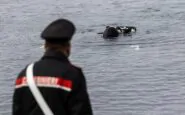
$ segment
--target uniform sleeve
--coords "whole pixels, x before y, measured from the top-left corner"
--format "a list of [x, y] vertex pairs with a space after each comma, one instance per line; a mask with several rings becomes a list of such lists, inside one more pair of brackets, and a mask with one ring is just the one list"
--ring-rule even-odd
[[12, 115], [22, 115], [21, 112], [21, 105], [20, 98], [21, 100], [20, 93], [20, 89], [15, 89], [14, 92], [13, 96], [12, 109]]
[[19, 74], [17, 77], [16, 81], [15, 82], [15, 86], [13, 94], [12, 105], [12, 115], [22, 115], [21, 107], [22, 107], [21, 103], [22, 97], [22, 90], [18, 88], [16, 88], [17, 80], [21, 77], [19, 76], [24, 76], [25, 70], [24, 68]]
[[69, 111], [70, 115], [93, 115], [93, 114], [90, 101], [89, 96], [87, 91], [86, 82], [83, 72], [80, 69], [80, 73], [77, 80], [78, 80], [78, 83], [72, 91], [69, 96], [68, 109], [68, 113]]

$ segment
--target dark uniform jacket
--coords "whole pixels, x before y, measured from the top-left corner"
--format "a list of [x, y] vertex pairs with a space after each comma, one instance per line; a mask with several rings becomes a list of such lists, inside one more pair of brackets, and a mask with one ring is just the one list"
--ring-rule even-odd
[[[69, 61], [68, 58], [61, 53], [59, 52], [49, 50], [45, 54], [39, 61], [35, 62], [35, 64], [33, 69], [34, 79], [45, 100], [55, 115], [93, 115], [92, 110], [87, 90], [85, 78], [81, 69], [72, 65]], [[14, 93], [13, 98], [13, 115], [44, 115], [34, 98], [30, 90], [26, 81], [26, 75], [25, 77], [26, 68], [20, 72], [20, 73], [17, 79], [16, 80], [16, 84]]]

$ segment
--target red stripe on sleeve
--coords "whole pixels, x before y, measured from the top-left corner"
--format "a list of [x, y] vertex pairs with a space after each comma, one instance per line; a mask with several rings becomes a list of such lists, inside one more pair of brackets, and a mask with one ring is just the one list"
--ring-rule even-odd
[[65, 79], [58, 78], [58, 80], [57, 84], [61, 86], [66, 87], [71, 89], [72, 87], [72, 81], [68, 80], [63, 80]]

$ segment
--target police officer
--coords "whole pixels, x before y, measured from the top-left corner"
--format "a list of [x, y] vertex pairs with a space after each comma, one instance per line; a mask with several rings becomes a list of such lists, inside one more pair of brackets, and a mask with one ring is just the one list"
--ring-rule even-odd
[[[55, 115], [93, 115], [90, 101], [87, 90], [85, 77], [81, 69], [71, 64], [68, 58], [70, 54], [71, 44], [70, 42], [75, 32], [75, 27], [72, 22], [65, 19], [58, 19], [47, 26], [41, 34], [41, 38], [45, 40], [45, 52], [42, 58], [34, 63], [33, 73], [36, 84], [44, 98], [49, 107]], [[26, 66], [19, 74], [17, 78], [13, 98], [13, 115], [43, 115], [43, 113], [37, 102], [33, 96], [28, 86], [26, 75]]]

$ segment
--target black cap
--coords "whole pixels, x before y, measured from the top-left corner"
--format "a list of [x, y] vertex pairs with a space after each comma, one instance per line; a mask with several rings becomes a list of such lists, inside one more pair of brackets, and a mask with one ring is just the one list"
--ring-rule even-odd
[[75, 31], [75, 27], [73, 23], [71, 21], [64, 19], [60, 19], [56, 20], [51, 23], [45, 28], [41, 34], [42, 39], [43, 39], [49, 42], [56, 43], [66, 42], [71, 40], [73, 35], [74, 35]]

